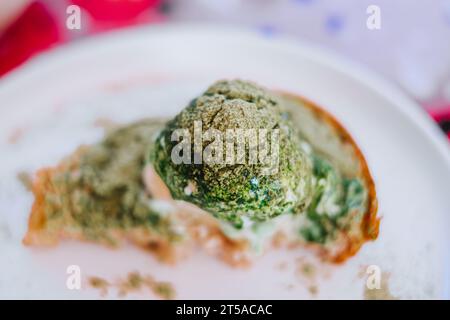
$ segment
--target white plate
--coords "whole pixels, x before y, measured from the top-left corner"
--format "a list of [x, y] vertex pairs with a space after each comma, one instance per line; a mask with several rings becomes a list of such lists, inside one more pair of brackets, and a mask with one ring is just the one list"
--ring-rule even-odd
[[[384, 274], [389, 274], [390, 293], [401, 298], [448, 298], [448, 265], [450, 214], [450, 158], [448, 145], [438, 130], [418, 107], [400, 92], [360, 67], [305, 44], [297, 44], [285, 39], [268, 39], [254, 33], [207, 26], [185, 26], [162, 26], [124, 31], [86, 40], [45, 54], [35, 59], [0, 82], [0, 151], [2, 156], [0, 174], [0, 297], [69, 298], [97, 298], [100, 294], [86, 285], [87, 276], [94, 275], [114, 279], [134, 270], [152, 274], [155, 278], [172, 282], [179, 298], [245, 298], [292, 299], [316, 297], [323, 298], [362, 298], [366, 280], [365, 267], [376, 264]], [[20, 243], [32, 199], [30, 195], [23, 195], [14, 174], [20, 169], [33, 170], [41, 166], [54, 164], [81, 142], [92, 142], [100, 139], [101, 131], [91, 125], [97, 117], [104, 116], [123, 121], [133, 120], [143, 115], [172, 115], [215, 79], [236, 77], [254, 80], [269, 87], [301, 94], [332, 112], [352, 134], [365, 154], [376, 183], [382, 219], [379, 239], [363, 246], [361, 251], [344, 265], [334, 266], [319, 264], [304, 251], [272, 252], [259, 259], [251, 269], [235, 270], [201, 253], [174, 267], [159, 264], [152, 256], [133, 248], [110, 250], [96, 245], [65, 242], [56, 248], [40, 249], [24, 248]], [[69, 290], [66, 286], [66, 268], [70, 265], [81, 266], [83, 282], [82, 290]], [[317, 271], [313, 279], [298, 275], [296, 258], [302, 256], [316, 264]], [[15, 132], [18, 141], [14, 145], [5, 141]], [[317, 285], [318, 293], [312, 296], [309, 290], [311, 285]], [[154, 297], [143, 292], [129, 297]], [[278, 265], [287, 262], [282, 271]]]

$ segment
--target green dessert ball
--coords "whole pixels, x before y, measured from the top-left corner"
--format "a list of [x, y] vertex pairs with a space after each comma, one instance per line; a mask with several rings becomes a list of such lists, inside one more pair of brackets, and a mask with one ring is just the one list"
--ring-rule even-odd
[[300, 142], [291, 122], [283, 116], [277, 96], [265, 89], [250, 82], [236, 80], [232, 81], [220, 81], [214, 84], [202, 95], [195, 99], [173, 119], [169, 121], [157, 138], [150, 152], [150, 159], [155, 169], [169, 188], [174, 198], [187, 201], [197, 205], [222, 220], [231, 222], [237, 227], [242, 226], [245, 217], [252, 221], [265, 221], [287, 212], [300, 211], [308, 205], [312, 198], [311, 191], [312, 167], [311, 161], [300, 147]]

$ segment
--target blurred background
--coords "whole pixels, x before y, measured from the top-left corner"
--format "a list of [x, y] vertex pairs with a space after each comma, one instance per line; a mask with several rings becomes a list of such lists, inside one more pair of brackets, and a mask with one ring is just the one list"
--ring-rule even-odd
[[[450, 138], [450, 0], [37, 0], [0, 0], [0, 77], [4, 77], [32, 57], [52, 48], [115, 29], [130, 27], [135, 25], [189, 22], [204, 22], [237, 26], [253, 29], [268, 37], [285, 35], [323, 47], [365, 65], [398, 85], [422, 106]], [[71, 31], [66, 25], [69, 5], [77, 5], [81, 10], [81, 29]], [[366, 11], [372, 4], [380, 9], [380, 29], [370, 30], [365, 23], [371, 14]]]

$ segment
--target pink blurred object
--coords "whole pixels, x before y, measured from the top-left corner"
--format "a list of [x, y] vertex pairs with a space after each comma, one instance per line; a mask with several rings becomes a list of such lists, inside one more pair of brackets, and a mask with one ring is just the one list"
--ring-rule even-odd
[[154, 23], [163, 21], [163, 16], [160, 11], [159, 8], [162, 2], [161, 0], [98, 0], [94, 1], [90, 0], [71, 0], [71, 3], [77, 5], [90, 15], [90, 24], [89, 33], [95, 33], [118, 28], [145, 23]]
[[[159, 11], [161, 0], [83, 0], [66, 0], [63, 6], [61, 2], [41, 0], [32, 2], [15, 21], [7, 27], [0, 35], [0, 77], [21, 64], [34, 55], [55, 45], [60, 44], [75, 38], [71, 33], [83, 36], [117, 28], [144, 23], [151, 23], [163, 21], [163, 16]], [[82, 32], [67, 29], [65, 23], [67, 15], [64, 7], [73, 4], [78, 5], [82, 10], [82, 21], [87, 22], [82, 25]], [[55, 16], [55, 12], [61, 13], [61, 16]]]
[[446, 105], [444, 105], [440, 107], [433, 107], [432, 109], [428, 109], [428, 111], [433, 118], [439, 125], [441, 128], [446, 134], [449, 139], [450, 139], [450, 104]]
[[79, 6], [89, 12], [94, 19], [100, 21], [129, 21], [135, 19], [146, 10], [157, 8], [160, 4], [161, 0], [118, 0], [114, 1], [108, 0], [98, 0], [94, 1], [90, 0], [71, 0], [72, 3]]
[[35, 2], [28, 6], [19, 18], [8, 27], [4, 31], [0, 36], [0, 77], [22, 63], [36, 53], [46, 49], [56, 43], [61, 39], [58, 27], [48, 11], [42, 4]]

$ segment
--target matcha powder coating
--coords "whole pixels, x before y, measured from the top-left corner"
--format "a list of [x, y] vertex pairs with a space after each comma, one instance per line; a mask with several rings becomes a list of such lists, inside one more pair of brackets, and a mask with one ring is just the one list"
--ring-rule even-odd
[[[156, 170], [168, 186], [174, 198], [188, 201], [195, 204], [223, 220], [231, 222], [237, 227], [242, 226], [244, 216], [253, 221], [264, 221], [287, 212], [299, 212], [309, 205], [312, 196], [311, 192], [312, 166], [309, 157], [301, 151], [299, 137], [294, 131], [292, 124], [281, 112], [279, 102], [276, 96], [264, 89], [252, 83], [238, 80], [232, 81], [220, 81], [214, 84], [202, 95], [195, 99], [173, 119], [169, 121], [156, 140], [155, 145], [151, 150], [150, 158]], [[204, 138], [200, 142], [200, 148], [194, 137], [189, 140], [179, 139], [189, 143], [189, 163], [175, 163], [171, 157], [173, 148], [181, 141], [173, 141], [172, 133], [177, 129], [184, 129], [191, 137], [195, 136], [195, 125], [201, 122], [201, 132]], [[250, 132], [255, 129], [260, 139], [248, 139], [240, 133], [232, 137], [236, 143], [233, 148], [227, 148], [229, 139], [218, 145], [216, 139], [205, 139], [205, 134], [210, 128], [226, 137], [228, 131], [239, 132]], [[252, 151], [261, 151], [261, 136], [267, 138], [269, 154], [277, 150], [277, 162], [271, 162], [271, 170], [267, 170], [269, 162], [250, 160]], [[205, 161], [198, 163], [193, 160], [213, 142], [223, 150], [223, 160], [212, 163]], [[226, 163], [230, 150], [238, 155], [237, 142], [244, 142], [245, 161]], [[271, 140], [274, 135], [277, 139]]]

